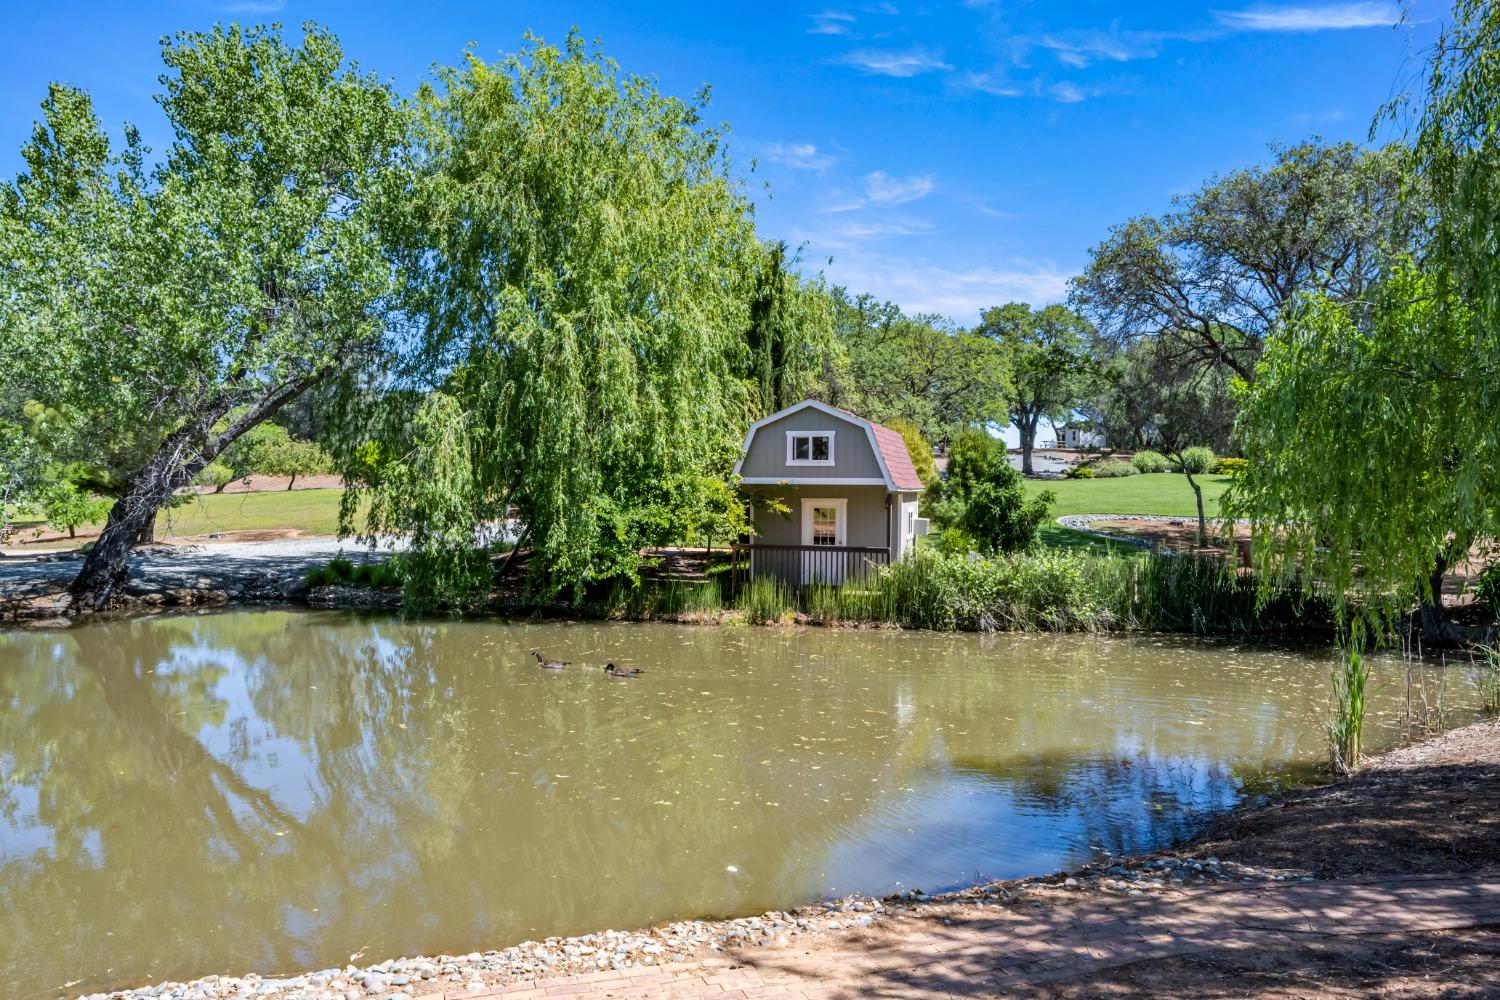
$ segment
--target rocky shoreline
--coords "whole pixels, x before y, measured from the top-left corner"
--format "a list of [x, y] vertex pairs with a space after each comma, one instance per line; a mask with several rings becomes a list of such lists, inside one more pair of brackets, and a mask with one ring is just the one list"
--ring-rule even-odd
[[933, 894], [911, 891], [881, 898], [852, 895], [788, 910], [725, 920], [684, 920], [634, 932], [610, 930], [568, 938], [553, 937], [482, 952], [396, 958], [365, 966], [348, 965], [284, 977], [251, 973], [238, 976], [212, 975], [188, 981], [84, 995], [84, 1000], [412, 1000], [439, 993], [482, 992], [542, 978], [646, 968], [713, 956], [808, 943], [898, 918], [929, 917], [952, 922], [968, 911], [1033, 904], [1047, 897], [1102, 894], [1141, 897], [1185, 886], [1313, 879], [1310, 875], [1219, 860], [1149, 856], [1089, 865], [1063, 873], [987, 884], [949, 893]]

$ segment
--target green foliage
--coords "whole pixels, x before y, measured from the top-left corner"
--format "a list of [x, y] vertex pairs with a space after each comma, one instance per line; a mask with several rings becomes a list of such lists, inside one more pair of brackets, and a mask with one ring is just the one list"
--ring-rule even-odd
[[383, 561], [355, 563], [346, 558], [338, 557], [308, 572], [305, 578], [311, 587], [331, 586], [344, 586], [368, 588], [389, 588], [399, 586], [403, 579], [400, 555]]
[[1492, 564], [1484, 569], [1479, 576], [1476, 588], [1476, 597], [1488, 607], [1492, 614], [1500, 615], [1500, 564]]
[[949, 449], [945, 493], [966, 501], [978, 485], [988, 480], [996, 464], [1004, 460], [1000, 446], [993, 437], [979, 428], [969, 427], [963, 429], [953, 437]]
[[978, 550], [978, 545], [970, 535], [961, 529], [956, 527], [943, 528], [937, 535], [928, 536], [933, 540], [932, 544], [940, 554], [961, 556]]
[[1030, 453], [1041, 418], [1067, 419], [1089, 393], [1098, 375], [1098, 366], [1091, 350], [1093, 330], [1088, 321], [1064, 306], [1054, 304], [1037, 311], [1025, 303], [1012, 303], [985, 311], [975, 332], [998, 344], [1011, 369], [1014, 390], [1009, 397], [1008, 418], [1019, 429], [1026, 465], [1023, 471], [1031, 474]]
[[1370, 671], [1357, 645], [1339, 650], [1339, 658], [1330, 675], [1331, 696], [1332, 702], [1329, 721], [1326, 725], [1326, 737], [1332, 766], [1341, 773], [1349, 774], [1358, 768], [1362, 757], [1363, 735], [1367, 698], [1366, 691]]
[[888, 422], [886, 426], [899, 433], [902, 437], [917, 473], [923, 484], [929, 486], [938, 481], [939, 475], [931, 445], [916, 425], [905, 419], [898, 418]]
[[1095, 478], [1121, 478], [1138, 475], [1139, 471], [1132, 463], [1121, 460], [1111, 460], [1102, 462], [1092, 468]]
[[215, 493], [221, 492], [228, 484], [234, 481], [237, 477], [234, 469], [224, 461], [215, 461], [208, 464], [194, 479], [195, 485], [209, 486], [213, 487]]
[[843, 288], [832, 289], [836, 337], [842, 366], [827, 373], [826, 400], [887, 424], [899, 419], [914, 423], [930, 441], [941, 441], [950, 426], [1002, 422], [1011, 385], [1009, 365], [1002, 350], [990, 339], [954, 327], [951, 322], [937, 315], [906, 315], [896, 306], [867, 295], [852, 297]]
[[[573, 34], [561, 49], [530, 38], [520, 53], [493, 64], [473, 58], [418, 95], [417, 176], [407, 200], [411, 312], [425, 317], [424, 349], [452, 362], [437, 396], [393, 416], [382, 436], [387, 458], [368, 474], [373, 493], [371, 531], [415, 531], [414, 547], [447, 566], [512, 509], [525, 529], [534, 587], [548, 594], [570, 589], [577, 598], [589, 582], [634, 577], [641, 549], [677, 540], [703, 509], [698, 491], [707, 478], [727, 479], [744, 425], [755, 408], [744, 377], [752, 286], [762, 253], [717, 132], [703, 124], [706, 97], [692, 104], [661, 94], [650, 80], [626, 75]], [[455, 573], [425, 578], [424, 584], [488, 587], [484, 574]]]
[[763, 243], [755, 268], [748, 329], [745, 342], [749, 357], [749, 379], [757, 391], [757, 417], [785, 408], [813, 394], [820, 376], [837, 364], [837, 348], [833, 336], [833, 300], [820, 281], [810, 283], [798, 275], [798, 255], [789, 255], [785, 242]]
[[986, 551], [1007, 553], [1024, 551], [1034, 546], [1041, 525], [1047, 520], [1050, 506], [1055, 500], [1055, 495], [1047, 491], [1028, 498], [1024, 478], [1007, 461], [998, 461], [991, 468], [989, 477], [975, 486], [969, 496], [961, 525]]
[[1382, 594], [1409, 594], [1438, 567], [1493, 530], [1493, 497], [1500, 495], [1500, 481], [1483, 440], [1492, 386], [1466, 394], [1461, 384], [1476, 358], [1485, 356], [1492, 334], [1467, 322], [1466, 313], [1441, 295], [1437, 280], [1412, 266], [1401, 266], [1356, 312], [1328, 298], [1311, 298], [1268, 345], [1254, 388], [1245, 390], [1238, 434], [1248, 465], [1226, 496], [1227, 510], [1254, 522], [1255, 549], [1262, 572], [1271, 576], [1285, 567], [1312, 566], [1335, 594], [1359, 592], [1369, 604]]
[[1067, 479], [1091, 479], [1095, 478], [1096, 472], [1094, 466], [1084, 465], [1076, 465], [1068, 468], [1064, 474]]
[[76, 529], [86, 525], [103, 523], [115, 501], [109, 499], [90, 496], [66, 481], [58, 481], [44, 488], [40, 497], [40, 506], [48, 524], [55, 529], [67, 531], [70, 538], [76, 537]]
[[224, 454], [224, 461], [240, 476], [253, 474], [289, 478], [288, 489], [293, 485], [297, 476], [314, 475], [329, 472], [333, 461], [317, 443], [292, 438], [286, 428], [268, 421], [258, 425], [240, 437]]
[[1165, 472], [1169, 466], [1165, 457], [1158, 452], [1148, 449], [1135, 452], [1130, 462], [1141, 474], [1155, 474]]
[[1248, 466], [1248, 460], [1238, 457], [1218, 457], [1211, 471], [1215, 475], [1235, 476], [1243, 473]]
[[749, 622], [754, 624], [782, 621], [797, 608], [797, 597], [794, 591], [777, 579], [769, 577], [757, 577], [744, 587], [737, 602], [738, 609], [743, 612]]
[[[241, 434], [311, 387], [372, 363], [382, 352], [397, 273], [375, 228], [406, 132], [404, 116], [388, 86], [347, 66], [334, 36], [311, 24], [294, 47], [275, 29], [229, 27], [179, 35], [163, 44], [163, 111], [171, 143], [153, 166], [134, 128], [124, 128], [122, 146], [113, 147], [86, 93], [57, 83], [43, 102], [43, 120], [22, 152], [24, 172], [0, 190], [0, 385], [56, 411], [73, 431], [58, 447], [58, 460], [127, 443], [131, 459], [123, 471], [134, 492], [124, 517], [110, 527], [80, 572], [80, 597], [103, 600], [123, 577], [124, 547], [171, 497]], [[221, 420], [234, 409], [242, 415], [221, 429]]]
[[1073, 284], [1071, 303], [1094, 322], [1104, 337], [1121, 346], [1165, 337], [1173, 341], [1173, 353], [1184, 367], [1198, 373], [1219, 368], [1249, 382], [1266, 340], [1304, 294], [1323, 294], [1339, 302], [1356, 303], [1379, 277], [1388, 262], [1385, 249], [1410, 247], [1410, 233], [1422, 211], [1399, 196], [1408, 176], [1399, 146], [1367, 151], [1354, 143], [1272, 146], [1272, 162], [1214, 178], [1195, 192], [1175, 198], [1169, 211], [1158, 217], [1142, 216], [1113, 228], [1107, 240], [1091, 250], [1091, 263]]
[[1181, 453], [1177, 464], [1183, 472], [1193, 475], [1201, 475], [1208, 474], [1216, 466], [1217, 459], [1212, 449], [1204, 446], [1193, 446], [1184, 449]]

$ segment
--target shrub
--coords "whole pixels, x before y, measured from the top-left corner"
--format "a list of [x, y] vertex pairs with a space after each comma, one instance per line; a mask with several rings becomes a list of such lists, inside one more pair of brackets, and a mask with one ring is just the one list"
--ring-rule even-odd
[[1030, 499], [1026, 498], [1023, 475], [1006, 461], [1000, 461], [993, 466], [989, 478], [975, 486], [970, 497], [961, 527], [977, 541], [981, 548], [993, 552], [1017, 552], [1031, 548], [1035, 543], [1041, 524], [1046, 520], [1055, 496], [1051, 491], [1045, 491]]
[[955, 555], [962, 556], [976, 550], [977, 546], [972, 538], [960, 528], [950, 527], [942, 530], [939, 534], [932, 536], [932, 544], [938, 552], [947, 555]]
[[1140, 474], [1133, 464], [1122, 460], [1111, 460], [1099, 464], [1093, 469], [1094, 477], [1099, 478], [1118, 478], [1132, 476]]
[[1095, 477], [1095, 471], [1093, 467], [1084, 465], [1070, 467], [1065, 473], [1065, 477], [1071, 479], [1091, 479]]
[[1196, 446], [1185, 449], [1181, 454], [1180, 465], [1182, 472], [1195, 475], [1208, 474], [1214, 467], [1217, 460], [1212, 449], [1205, 446]]
[[1476, 587], [1476, 594], [1479, 600], [1486, 604], [1494, 614], [1500, 614], [1500, 562], [1488, 567], [1480, 574]]
[[1131, 460], [1132, 466], [1142, 474], [1152, 474], [1165, 472], [1169, 466], [1165, 457], [1158, 452], [1151, 450], [1142, 450], [1134, 454]]
[[1216, 462], [1213, 469], [1214, 474], [1233, 476], [1241, 475], [1248, 467], [1248, 460], [1240, 457], [1221, 457]]

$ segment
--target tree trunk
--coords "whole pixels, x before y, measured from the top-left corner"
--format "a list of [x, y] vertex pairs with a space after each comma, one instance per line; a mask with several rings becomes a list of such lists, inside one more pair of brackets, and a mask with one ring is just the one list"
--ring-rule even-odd
[[222, 484], [216, 485], [213, 490], [214, 494], [221, 494], [229, 484], [228, 482]]
[[128, 490], [111, 509], [105, 527], [89, 552], [79, 573], [69, 588], [75, 607], [90, 610], [105, 610], [127, 584], [129, 573], [127, 557], [131, 546], [153, 539], [155, 520], [159, 510], [169, 502], [175, 491], [188, 483], [211, 461], [211, 457], [196, 453], [184, 461], [183, 454], [189, 448], [188, 433], [180, 432], [171, 436], [134, 477]]
[[290, 475], [288, 486], [286, 487], [286, 491], [292, 491], [297, 475], [298, 474], [294, 473]]
[[1208, 535], [1203, 497], [1201, 487], [1194, 479], [1191, 473], [1187, 473], [1184, 465], [1184, 471], [1188, 482], [1195, 494], [1198, 520], [1198, 532], [1197, 543], [1200, 548], [1206, 547], [1208, 543]]
[[76, 526], [69, 526], [68, 531], [70, 540], [76, 538]]
[[1030, 476], [1034, 474], [1032, 457], [1037, 426], [1041, 415], [1023, 416], [1017, 423], [1022, 454], [1022, 471], [1024, 476]]
[[1448, 566], [1448, 561], [1445, 555], [1440, 554], [1421, 594], [1420, 610], [1423, 644], [1428, 647], [1443, 647], [1450, 645], [1451, 639], [1442, 602], [1442, 582]]

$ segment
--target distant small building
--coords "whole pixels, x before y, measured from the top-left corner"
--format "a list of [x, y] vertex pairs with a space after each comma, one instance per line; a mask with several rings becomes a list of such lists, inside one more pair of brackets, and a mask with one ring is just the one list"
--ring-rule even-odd
[[1087, 428], [1066, 427], [1059, 430], [1059, 436], [1056, 443], [1057, 447], [1074, 450], [1101, 449], [1106, 446], [1106, 438], [1102, 432]]
[[790, 509], [790, 517], [752, 508], [753, 542], [736, 547], [736, 559], [746, 559], [750, 576], [773, 577], [794, 585], [862, 579], [876, 567], [904, 557], [914, 550], [916, 538], [927, 533], [927, 521], [917, 516], [919, 495], [924, 488], [900, 434], [855, 414], [815, 400], [806, 400], [753, 423], [748, 432], [735, 471], [743, 485], [780, 500]]

